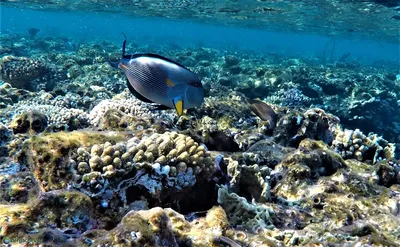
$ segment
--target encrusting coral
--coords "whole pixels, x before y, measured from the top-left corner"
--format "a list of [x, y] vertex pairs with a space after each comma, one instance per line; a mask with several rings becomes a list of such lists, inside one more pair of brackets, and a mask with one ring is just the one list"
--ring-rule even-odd
[[43, 131], [44, 131], [47, 126], [48, 122], [46, 115], [34, 110], [35, 111], [27, 112], [25, 113], [17, 116], [13, 119], [10, 126], [14, 134], [22, 133], [26, 133], [30, 131], [34, 133], [39, 133]]
[[[79, 245], [89, 243], [96, 245], [115, 246], [180, 246], [213, 247], [220, 246], [218, 243], [223, 236], [228, 226], [228, 222], [224, 211], [219, 207], [215, 207], [209, 210], [205, 218], [188, 222], [184, 216], [169, 208], [164, 209], [156, 207], [149, 210], [131, 211], [125, 215], [120, 224], [110, 231], [106, 232], [103, 230], [94, 230], [86, 232], [78, 241]], [[101, 238], [97, 236], [106, 236]]]
[[104, 133], [100, 134], [95, 132], [81, 132], [78, 131], [66, 133], [67, 132], [47, 133], [37, 136], [33, 136], [23, 144], [23, 152], [18, 155], [21, 162], [30, 167], [35, 176], [38, 181], [41, 188], [44, 191], [54, 190], [66, 188], [68, 183], [74, 180], [75, 175], [71, 165], [70, 156], [74, 149], [76, 149], [82, 145], [85, 146], [100, 142], [121, 140], [124, 135], [121, 133], [118, 134], [114, 133]]
[[5, 56], [0, 59], [0, 74], [5, 82], [11, 84], [14, 88], [26, 89], [30, 91], [38, 91], [41, 89], [50, 90], [54, 88], [54, 81], [61, 80], [66, 77], [61, 73], [57, 67], [52, 66], [48, 65], [44, 59], [30, 58], [23, 57]]

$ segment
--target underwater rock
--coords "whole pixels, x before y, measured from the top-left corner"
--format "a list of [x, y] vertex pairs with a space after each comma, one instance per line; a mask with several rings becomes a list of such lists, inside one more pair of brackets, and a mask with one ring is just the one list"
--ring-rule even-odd
[[11, 123], [11, 128], [14, 134], [26, 133], [30, 132], [31, 133], [39, 133], [45, 130], [48, 124], [48, 120], [46, 116], [42, 113], [38, 111], [32, 110], [32, 111], [19, 115], [13, 118], [12, 122]]
[[[19, 172], [19, 164], [14, 163], [10, 162], [7, 164], [6, 162], [2, 163], [0, 159], [0, 185], [1, 183], [0, 192], [0, 203], [26, 203], [30, 197], [34, 196], [37, 192], [38, 188], [35, 180], [32, 173], [28, 172]], [[9, 165], [9, 167], [5, 166]]]
[[252, 129], [247, 129], [249, 130], [245, 130], [238, 132], [240, 133], [235, 134], [234, 138], [236, 143], [238, 143], [239, 147], [242, 151], [246, 151], [248, 149], [254, 144], [261, 140], [267, 138], [261, 133], [256, 132]]
[[296, 193], [303, 183], [310, 184], [322, 177], [330, 176], [336, 173], [340, 169], [346, 167], [346, 163], [340, 156], [340, 155], [330, 150], [327, 145], [320, 141], [315, 141], [308, 139], [304, 139], [299, 145], [298, 151], [286, 155], [282, 162], [277, 165], [272, 173], [277, 174], [273, 179], [273, 182], [271, 186], [274, 194], [276, 197], [278, 195], [285, 198], [290, 198], [295, 200], [299, 199]]
[[242, 72], [242, 68], [241, 67], [237, 65], [232, 65], [234, 66], [230, 66], [228, 69], [231, 75], [237, 75], [241, 73]]
[[42, 191], [46, 191], [64, 189], [70, 184], [76, 180], [76, 175], [73, 169], [74, 165], [70, 156], [74, 150], [82, 146], [87, 146], [91, 144], [119, 140], [123, 138], [124, 134], [108, 133], [84, 132], [75, 131], [77, 132], [61, 132], [44, 134], [36, 136], [32, 136], [24, 145], [22, 154], [19, 155], [22, 162], [27, 162], [27, 164], [23, 164], [30, 167], [36, 178]]
[[336, 75], [332, 73], [326, 73], [323, 78], [317, 81], [316, 81], [318, 86], [319, 85], [325, 95], [339, 95], [345, 93], [346, 93], [346, 91], [352, 83], [347, 79], [337, 78], [337, 75]]
[[209, 121], [203, 121], [208, 124], [199, 125], [197, 129], [206, 132], [210, 132], [218, 130], [226, 130], [230, 129], [235, 128], [245, 127], [247, 124], [250, 125], [249, 117], [251, 116], [251, 112], [248, 105], [244, 103], [247, 99], [242, 94], [234, 93], [228, 95], [224, 94], [224, 95], [220, 97], [216, 97], [212, 96], [205, 98], [205, 101], [201, 107], [202, 108], [193, 109], [193, 113], [198, 119], [203, 118], [207, 119]]
[[219, 207], [214, 207], [208, 211], [206, 217], [197, 220], [187, 221], [184, 216], [169, 208], [164, 208], [156, 207], [149, 210], [131, 211], [126, 214], [119, 225], [110, 231], [98, 230], [92, 230], [85, 233], [76, 241], [76, 244], [83, 245], [89, 242], [95, 245], [116, 246], [114, 245], [129, 246], [177, 246], [191, 246], [195, 247], [212, 246], [221, 246], [215, 244], [221, 236], [222, 237], [228, 224], [224, 211]]
[[4, 124], [0, 122], [0, 146], [1, 146], [5, 143], [9, 141], [11, 136], [11, 130], [8, 129]]
[[218, 81], [218, 83], [224, 86], [234, 86], [235, 84], [233, 80], [231, 79], [233, 78], [227, 77], [220, 77]]
[[102, 118], [95, 124], [102, 130], [121, 130], [125, 129], [138, 130], [146, 130], [154, 128], [155, 130], [156, 125], [151, 117], [145, 115], [145, 114], [137, 116], [131, 115], [132, 114], [127, 114], [117, 109], [111, 108], [104, 113]]
[[230, 224], [235, 225], [236, 227], [244, 229], [251, 232], [256, 233], [261, 229], [269, 229], [274, 228], [271, 217], [270, 215], [274, 213], [269, 207], [262, 205], [263, 204], [258, 205], [254, 203], [248, 203], [246, 199], [234, 193], [230, 193], [226, 187], [223, 186], [218, 189], [218, 202], [224, 209], [227, 215]]
[[240, 150], [238, 145], [234, 140], [234, 138], [227, 135], [224, 132], [220, 131], [213, 131], [215, 132], [206, 133], [205, 142], [205, 144], [209, 150], [214, 151], [215, 151], [236, 152]]
[[227, 67], [231, 67], [239, 64], [240, 63], [240, 59], [237, 57], [233, 55], [226, 55], [225, 57], [224, 55], [225, 66]]
[[[257, 164], [271, 168], [273, 168], [282, 160], [284, 156], [290, 152], [293, 152], [294, 150], [295, 149], [291, 148], [284, 147], [276, 143], [271, 139], [273, 138], [267, 138], [269, 139], [264, 139], [257, 142], [251, 146], [246, 151], [247, 154], [253, 153], [259, 155], [259, 161]], [[243, 155], [244, 160], [246, 160], [246, 155]]]
[[305, 173], [298, 172], [289, 174], [296, 178], [309, 178], [323, 176], [329, 176], [335, 173], [339, 169], [345, 167], [345, 163], [338, 154], [328, 149], [328, 148], [325, 144], [321, 142], [317, 142], [309, 139], [305, 139], [299, 143], [299, 152], [290, 153], [286, 156], [278, 166], [277, 169], [286, 169], [289, 167], [295, 167]]
[[92, 204], [89, 198], [82, 193], [62, 191], [53, 191], [51, 192], [43, 193], [36, 199], [26, 204], [19, 204], [18, 206], [0, 205], [0, 211], [2, 215], [6, 215], [6, 219], [0, 219], [2, 226], [1, 236], [3, 237], [3, 240], [9, 239], [10, 243], [14, 243], [16, 238], [24, 242], [33, 241], [37, 243], [42, 243], [51, 242], [58, 245], [66, 244], [71, 237], [77, 237], [83, 232], [94, 227], [95, 222], [92, 217]]
[[13, 88], [9, 83], [5, 83], [1, 85], [0, 86], [0, 110], [5, 109], [9, 106], [22, 100], [35, 97], [35, 94], [26, 90], [22, 89]]
[[81, 75], [83, 72], [82, 68], [78, 65], [73, 65], [75, 66], [71, 66], [67, 71], [67, 77], [70, 78], [74, 79]]
[[12, 87], [29, 90], [30, 91], [38, 91], [41, 89], [52, 90], [54, 87], [54, 79], [58, 77], [62, 78], [63, 76], [57, 69], [51, 68], [47, 65], [45, 61], [41, 59], [35, 59], [31, 58], [6, 56], [0, 60], [0, 74], [5, 82], [11, 84]]
[[298, 147], [297, 146], [302, 139], [309, 138], [317, 140], [321, 140], [328, 144], [332, 143], [334, 137], [334, 133], [339, 126], [339, 118], [331, 114], [326, 113], [322, 109], [316, 108], [308, 109], [304, 114], [294, 111], [290, 111], [279, 119], [275, 129], [274, 130], [274, 141], [284, 146]]
[[136, 99], [115, 99], [113, 100], [104, 100], [99, 103], [90, 111], [89, 117], [93, 125], [98, 126], [100, 125], [102, 120], [105, 116], [108, 110], [112, 109], [120, 111], [119, 115], [124, 115], [128, 114], [130, 116], [137, 116], [142, 117], [151, 115], [150, 110], [146, 104]]
[[383, 160], [385, 161], [381, 161], [376, 164], [378, 168], [377, 169], [376, 173], [379, 178], [378, 184], [382, 185], [386, 187], [389, 187], [395, 184], [400, 184], [400, 164], [393, 161]]
[[[232, 192], [235, 192], [250, 201], [254, 200], [257, 202], [266, 202], [270, 200], [270, 186], [268, 182], [265, 178], [270, 171], [266, 169], [261, 170], [260, 166], [256, 164], [252, 165], [246, 165], [236, 166], [228, 165], [228, 169], [230, 174], [232, 173], [232, 169], [235, 169], [234, 173], [231, 176], [232, 178], [230, 182]], [[248, 155], [247, 153], [244, 154]]]

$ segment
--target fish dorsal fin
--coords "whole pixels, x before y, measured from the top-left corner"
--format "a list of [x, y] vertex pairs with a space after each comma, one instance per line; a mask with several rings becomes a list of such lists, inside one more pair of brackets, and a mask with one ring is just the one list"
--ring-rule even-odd
[[149, 53], [140, 53], [142, 54], [125, 55], [124, 54], [123, 58], [128, 59], [132, 59], [140, 57], [147, 57], [156, 58], [167, 61], [185, 69], [191, 72], [193, 72], [192, 71], [183, 65], [177, 62], [170, 59], [157, 54]]
[[170, 59], [157, 54], [151, 53], [143, 53], [139, 54], [125, 55], [126, 42], [127, 40], [126, 36], [123, 32], [122, 34], [125, 38], [124, 40], [122, 50], [122, 58], [127, 59], [131, 59], [141, 57], [149, 57], [156, 58], [167, 61], [185, 69], [191, 72], [192, 72], [191, 70], [179, 63]]
[[131, 84], [130, 83], [128, 79], [127, 80], [127, 86], [131, 93], [138, 99], [144, 102], [149, 103], [154, 103], [154, 102], [148, 99], [135, 90]]
[[125, 38], [123, 42], [122, 51], [122, 57], [126, 56], [125, 55], [126, 43], [127, 39], [125, 34], [123, 32], [122, 34], [124, 37]]

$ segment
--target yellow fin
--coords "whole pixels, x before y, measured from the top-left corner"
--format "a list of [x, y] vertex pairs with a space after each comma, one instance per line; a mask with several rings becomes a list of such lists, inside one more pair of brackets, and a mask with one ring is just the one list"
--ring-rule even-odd
[[173, 102], [174, 104], [174, 106], [179, 117], [180, 116], [183, 114], [184, 107], [183, 100], [181, 99]]
[[166, 84], [172, 87], [175, 86], [175, 83], [174, 83], [168, 78], [167, 77]]

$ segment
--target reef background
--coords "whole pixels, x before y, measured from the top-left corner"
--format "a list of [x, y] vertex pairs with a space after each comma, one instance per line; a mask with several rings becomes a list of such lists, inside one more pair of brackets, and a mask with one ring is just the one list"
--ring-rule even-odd
[[[344, 1], [330, 1], [333, 11], [342, 11], [343, 23], [324, 29], [329, 24], [333, 25], [341, 15], [335, 15], [321, 23], [320, 32], [308, 21], [315, 13], [300, 19], [297, 15], [311, 6], [301, 5], [290, 13], [291, 4], [284, 7], [251, 4], [243, 11], [234, 4], [207, 10], [196, 8], [189, 13], [215, 14], [216, 20], [227, 16], [254, 19], [254, 15], [275, 15], [270, 22], [278, 26], [264, 29], [251, 29], [247, 26], [231, 26], [238, 20], [225, 22], [230, 26], [216, 26], [184, 21], [183, 15], [171, 14], [170, 19], [152, 18], [134, 18], [116, 14], [117, 5], [107, 9], [90, 10], [91, 14], [75, 11], [79, 6], [73, 4], [66, 8], [70, 12], [45, 12], [2, 7], [0, 46], [0, 242], [7, 246], [42, 243], [48, 246], [218, 246], [398, 246], [400, 239], [400, 163], [398, 154], [400, 141], [400, 91], [399, 44], [393, 41], [393, 25], [398, 9], [376, 0], [360, 4]], [[122, 31], [128, 36], [127, 53], [154, 52], [176, 60], [191, 69], [201, 77], [206, 91], [205, 103], [178, 119], [174, 110], [153, 111], [151, 106], [135, 99], [126, 88], [125, 78], [121, 71], [111, 68], [107, 61], [121, 58]], [[154, 7], [187, 11], [191, 10], [170, 0], [163, 6], [136, 0], [134, 9], [147, 6], [150, 16], [156, 15]], [[42, 7], [33, 2], [30, 7], [62, 8], [62, 2], [50, 2]], [[81, 0], [81, 10], [96, 6]], [[189, 6], [199, 6], [196, 1], [183, 1]], [[363, 13], [373, 14], [369, 24]], [[24, 1], [12, 1], [7, 6], [17, 5]], [[285, 33], [275, 31], [286, 24]], [[251, 102], [256, 97], [264, 102]]]
[[[100, 12], [102, 10], [84, 13], [60, 11], [56, 12], [48, 11], [44, 12], [27, 9], [10, 8], [2, 4], [1, 32], [25, 33], [28, 28], [34, 27], [40, 29], [40, 36], [67, 37], [76, 39], [82, 42], [90, 42], [94, 39], [105, 40], [120, 45], [122, 37], [121, 32], [125, 33], [131, 42], [141, 45], [148, 45], [150, 49], [165, 44], [175, 44], [181, 47], [202, 47], [217, 48], [222, 50], [251, 52], [255, 54], [262, 55], [271, 52], [275, 54], [302, 57], [321, 57], [339, 59], [342, 55], [351, 52], [351, 57], [367, 64], [379, 63], [379, 59], [388, 61], [397, 67], [399, 58], [398, 47], [398, 40], [387, 38], [381, 36], [377, 39], [370, 36], [370, 33], [363, 33], [363, 30], [351, 32], [330, 31], [320, 26], [321, 30], [313, 32], [305, 27], [301, 30], [286, 30], [267, 23], [252, 28], [237, 25], [230, 26], [206, 24], [200, 21], [183, 21], [178, 19], [140, 16], [136, 17]], [[388, 11], [386, 21], [392, 23], [391, 15], [398, 13], [393, 8], [385, 8], [378, 5], [376, 11]], [[359, 27], [368, 28], [376, 24], [371, 22]], [[336, 40], [335, 48], [332, 50], [332, 44], [327, 45], [332, 39]], [[354, 28], [354, 23], [347, 22], [348, 28]], [[281, 20], [285, 24], [284, 16], [276, 14]], [[318, 27], [317, 23], [312, 22], [308, 24]], [[397, 29], [392, 35], [398, 35]], [[290, 8], [287, 13], [292, 13]], [[333, 28], [336, 22], [332, 22]], [[363, 15], [358, 13], [357, 17]], [[375, 9], [371, 7], [371, 12]]]

